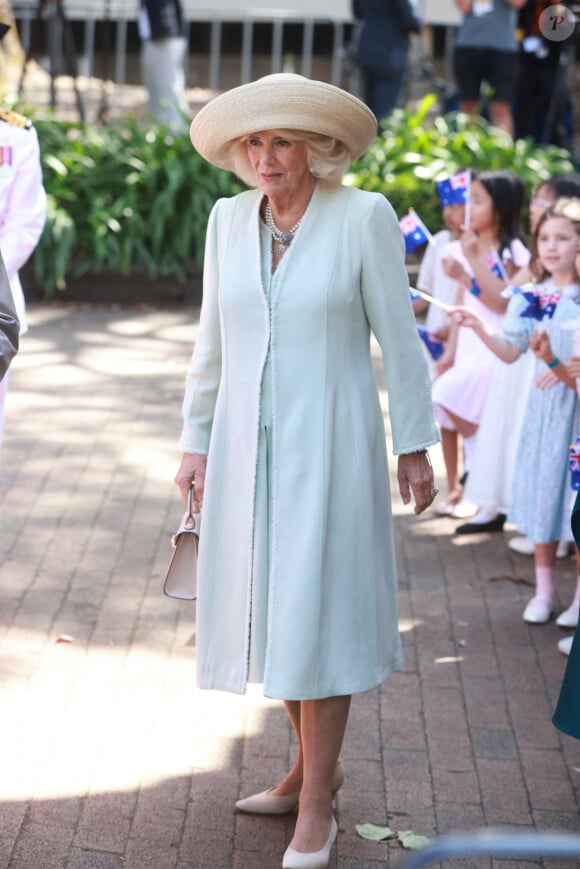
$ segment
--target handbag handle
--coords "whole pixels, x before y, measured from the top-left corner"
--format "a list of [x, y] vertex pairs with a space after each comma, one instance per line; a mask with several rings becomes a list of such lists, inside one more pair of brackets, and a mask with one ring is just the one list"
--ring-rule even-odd
[[195, 487], [194, 482], [192, 482], [188, 493], [188, 514], [184, 526], [185, 529], [190, 530], [194, 529], [196, 526], [196, 521], [194, 517], [193, 510], [193, 503], [195, 496]]

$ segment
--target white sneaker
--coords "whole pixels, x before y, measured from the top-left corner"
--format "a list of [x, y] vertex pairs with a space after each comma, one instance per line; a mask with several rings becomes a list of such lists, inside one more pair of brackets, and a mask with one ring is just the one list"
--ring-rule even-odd
[[525, 536], [511, 538], [508, 542], [508, 547], [513, 551], [523, 555], [534, 555], [534, 542]]
[[[508, 547], [513, 551], [519, 554], [526, 555], [534, 555], [534, 542], [527, 537], [523, 536], [511, 538], [508, 542]], [[556, 559], [567, 558], [570, 556], [570, 542], [563, 540], [558, 543], [556, 551]]]
[[573, 601], [569, 608], [561, 613], [556, 620], [556, 624], [561, 627], [568, 628], [576, 628], [580, 614], [580, 601]]
[[574, 638], [574, 635], [572, 635], [564, 638], [558, 642], [558, 648], [561, 653], [566, 656], [569, 656]]
[[565, 540], [561, 540], [558, 544], [556, 551], [556, 558], [560, 559], [569, 557], [571, 553], [571, 544]]
[[547, 597], [536, 595], [528, 602], [522, 617], [525, 622], [532, 624], [544, 624], [548, 622], [553, 612], [553, 603], [552, 599]]

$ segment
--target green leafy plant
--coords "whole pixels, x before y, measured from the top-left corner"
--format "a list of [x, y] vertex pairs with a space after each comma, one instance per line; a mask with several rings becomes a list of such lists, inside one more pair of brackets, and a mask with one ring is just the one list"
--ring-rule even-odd
[[183, 280], [201, 261], [209, 212], [217, 199], [240, 191], [243, 187], [231, 174], [211, 167], [193, 149], [186, 133], [175, 134], [165, 127], [153, 127], [131, 120], [105, 127], [59, 122], [49, 118], [37, 122], [45, 183], [49, 199], [48, 221], [34, 256], [34, 277], [49, 299], [55, 289], [64, 288], [66, 277], [112, 270], [125, 275], [142, 273], [150, 277], [164, 275]]

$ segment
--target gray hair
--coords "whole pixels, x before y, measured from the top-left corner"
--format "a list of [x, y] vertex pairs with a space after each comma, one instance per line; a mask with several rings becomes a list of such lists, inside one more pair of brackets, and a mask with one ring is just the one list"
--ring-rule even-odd
[[[340, 187], [343, 177], [352, 162], [352, 156], [344, 143], [334, 138], [315, 133], [304, 133], [294, 130], [280, 130], [281, 134], [291, 142], [302, 142], [306, 145], [308, 167], [312, 175], [325, 185], [332, 187]], [[245, 136], [233, 141], [230, 151], [230, 163], [233, 172], [250, 187], [256, 187], [255, 174], [250, 163], [247, 153], [246, 146], [249, 136]]]

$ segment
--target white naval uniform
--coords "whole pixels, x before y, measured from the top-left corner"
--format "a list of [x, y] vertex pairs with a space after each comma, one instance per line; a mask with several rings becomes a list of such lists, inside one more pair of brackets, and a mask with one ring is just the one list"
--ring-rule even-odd
[[[43, 184], [39, 144], [36, 131], [27, 119], [16, 113], [0, 109], [0, 249], [6, 269], [20, 325], [20, 335], [27, 331], [25, 300], [18, 270], [28, 261], [40, 238], [45, 224], [47, 207], [46, 193]], [[2, 435], [4, 420], [4, 407], [8, 376], [0, 383], [0, 442]]]

